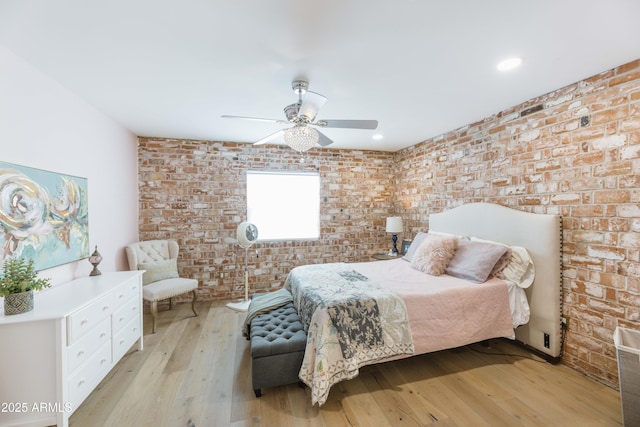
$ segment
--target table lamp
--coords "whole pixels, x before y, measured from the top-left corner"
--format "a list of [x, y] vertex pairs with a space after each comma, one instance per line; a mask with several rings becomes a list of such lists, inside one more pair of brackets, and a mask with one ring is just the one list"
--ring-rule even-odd
[[391, 254], [395, 256], [398, 255], [397, 242], [397, 234], [403, 232], [403, 222], [401, 217], [388, 217], [386, 220], [386, 233], [392, 233], [393, 246]]

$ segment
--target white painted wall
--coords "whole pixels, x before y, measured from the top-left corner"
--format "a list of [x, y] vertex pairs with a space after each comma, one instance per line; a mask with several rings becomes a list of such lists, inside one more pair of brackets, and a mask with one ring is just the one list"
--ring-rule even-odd
[[[4, 47], [0, 44], [0, 160], [41, 169], [88, 178], [89, 210], [89, 223], [91, 252], [96, 244], [104, 259], [99, 268], [104, 272], [128, 269], [123, 246], [138, 240], [137, 141], [136, 136]], [[41, 273], [41, 277], [51, 277], [53, 285], [57, 285], [89, 273], [91, 266], [86, 259], [46, 270]]]

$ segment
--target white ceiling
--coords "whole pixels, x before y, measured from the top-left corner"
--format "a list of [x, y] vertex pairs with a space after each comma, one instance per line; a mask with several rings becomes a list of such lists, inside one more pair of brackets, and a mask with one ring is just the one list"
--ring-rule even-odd
[[[219, 118], [223, 114], [284, 119], [283, 108], [297, 100], [290, 88], [292, 79], [303, 77], [310, 81], [310, 89], [329, 98], [317, 117], [321, 119], [378, 119], [378, 130], [324, 129], [324, 133], [336, 142], [331, 147], [395, 151], [485, 117], [522, 102], [625, 63], [640, 58], [640, 0], [439, 0], [322, 0], [0, 0], [0, 43], [136, 134], [142, 136], [246, 142], [254, 142], [279, 129], [282, 125]], [[520, 69], [500, 74], [495, 67], [498, 61], [514, 54], [525, 58]], [[371, 139], [375, 132], [385, 136], [381, 141]]]

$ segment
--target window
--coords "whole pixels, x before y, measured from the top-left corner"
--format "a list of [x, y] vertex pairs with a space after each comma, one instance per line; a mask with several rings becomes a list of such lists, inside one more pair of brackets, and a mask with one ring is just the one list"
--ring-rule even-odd
[[320, 195], [320, 184], [319, 173], [247, 171], [247, 221], [256, 225], [258, 229], [258, 240], [313, 239], [319, 239]]

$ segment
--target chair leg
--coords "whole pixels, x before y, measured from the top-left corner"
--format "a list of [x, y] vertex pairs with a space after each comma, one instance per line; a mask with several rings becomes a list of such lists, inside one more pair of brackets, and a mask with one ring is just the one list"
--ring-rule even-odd
[[197, 299], [197, 295], [196, 290], [193, 290], [192, 292], [193, 296], [192, 301], [192, 310], [195, 316], [198, 316], [198, 314], [196, 311], [195, 307], [195, 303]]
[[151, 306], [151, 312], [153, 320], [152, 325], [152, 333], [155, 334], [156, 330], [156, 323], [158, 310], [157, 307], [157, 301], [152, 301]]
[[169, 309], [170, 311], [173, 307], [173, 298], [169, 298]]

